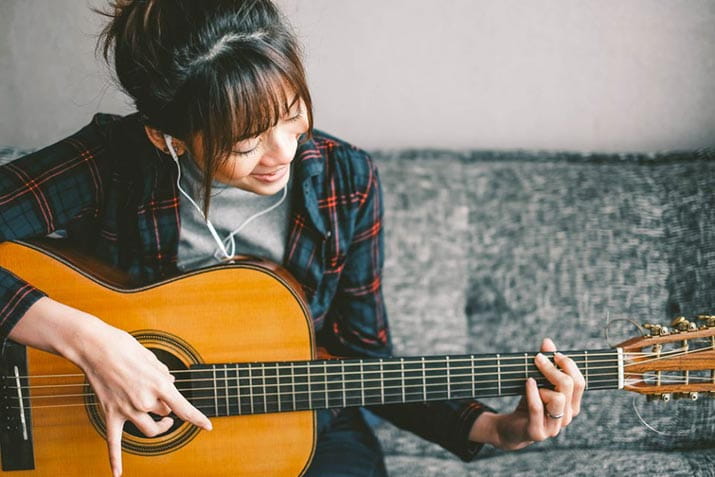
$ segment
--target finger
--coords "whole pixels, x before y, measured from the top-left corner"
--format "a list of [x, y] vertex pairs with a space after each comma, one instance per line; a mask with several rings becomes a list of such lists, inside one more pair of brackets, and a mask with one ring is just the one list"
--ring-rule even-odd
[[149, 411], [151, 412], [158, 415], [162, 416], [166, 416], [170, 414], [171, 410], [168, 405], [167, 405], [163, 402], [159, 400], [157, 400], [157, 402], [156, 406], [152, 409]]
[[545, 338], [542, 342], [541, 348], [540, 351], [545, 352], [555, 352], [557, 348], [556, 347], [553, 341], [549, 338]]
[[544, 413], [544, 426], [548, 436], [553, 437], [557, 435], [562, 427], [565, 427], [566, 421], [566, 410], [568, 409], [566, 398], [562, 393], [542, 387], [539, 391], [540, 398], [543, 403]]
[[131, 420], [142, 433], [147, 437], [154, 437], [167, 431], [173, 425], [173, 420], [169, 417], [165, 417], [158, 421], [155, 421], [149, 414], [143, 413], [138, 413], [131, 417]]
[[580, 413], [581, 401], [586, 385], [584, 377], [573, 360], [560, 353], [555, 353], [554, 359], [561, 369], [572, 378], [574, 386], [573, 389], [573, 394], [571, 399], [572, 415], [575, 416]]
[[185, 399], [173, 385], [162, 394], [161, 398], [172, 411], [180, 418], [185, 421], [193, 424], [206, 430], [212, 430], [212, 425], [209, 419], [200, 411]]
[[568, 395], [569, 401], [573, 393], [574, 382], [571, 376], [558, 369], [546, 356], [541, 353], [538, 353], [535, 358], [535, 363], [537, 367], [550, 383], [554, 385], [557, 391], [562, 392]]
[[572, 401], [574, 386], [574, 381], [569, 375], [561, 371], [550, 361], [543, 354], [539, 353], [535, 358], [535, 362], [537, 367], [547, 379], [547, 380], [554, 385], [556, 391], [565, 395], [566, 401], [569, 405], [564, 410], [564, 423], [569, 424], [572, 418], [572, 412], [570, 404]]
[[547, 437], [544, 428], [544, 405], [540, 396], [536, 381], [532, 378], [528, 378], [526, 382], [526, 400], [529, 418], [529, 423], [527, 427], [527, 432], [530, 440], [535, 441], [542, 441]]
[[110, 465], [112, 471], [113, 477], [118, 477], [122, 475], [121, 443], [124, 421], [120, 418], [108, 417], [106, 421], [107, 431], [107, 442], [109, 455]]

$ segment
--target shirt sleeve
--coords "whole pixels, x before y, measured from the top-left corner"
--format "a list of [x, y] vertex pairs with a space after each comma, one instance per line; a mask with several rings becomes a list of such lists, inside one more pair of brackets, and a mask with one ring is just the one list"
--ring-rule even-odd
[[[102, 189], [102, 178], [99, 164], [104, 157], [104, 142], [100, 123], [106, 120], [107, 115], [97, 115], [89, 125], [73, 135], [55, 144], [0, 166], [0, 242], [41, 237], [63, 228], [72, 220], [91, 214], [97, 216], [101, 207]], [[0, 266], [0, 340], [3, 344], [14, 326], [34, 303], [45, 294]]]
[[[389, 357], [392, 352], [386, 311], [382, 291], [382, 273], [384, 258], [384, 241], [382, 193], [377, 168], [370, 159], [367, 185], [356, 217], [354, 232], [328, 321], [329, 333], [334, 341], [330, 351], [341, 356], [354, 356]], [[468, 439], [472, 424], [482, 412], [491, 409], [474, 400], [454, 400], [448, 401], [372, 406], [369, 409], [397, 426], [438, 444], [465, 461], [472, 460], [483, 446]]]

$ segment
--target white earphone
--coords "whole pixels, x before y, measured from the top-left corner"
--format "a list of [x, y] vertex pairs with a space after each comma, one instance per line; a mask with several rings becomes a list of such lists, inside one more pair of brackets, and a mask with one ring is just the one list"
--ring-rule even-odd
[[236, 254], [236, 250], [235, 235], [251, 222], [257, 218], [273, 210], [282, 204], [287, 196], [288, 185], [284, 186], [282, 195], [278, 202], [246, 219], [242, 224], [222, 240], [212, 223], [204, 214], [200, 207], [180, 185], [181, 177], [181, 169], [179, 159], [172, 143], [172, 138], [169, 134], [164, 134], [164, 139], [171, 156], [176, 164], [178, 170], [177, 181], [177, 187], [180, 192], [196, 209], [204, 220], [212, 236], [218, 245], [218, 249], [213, 256], [220, 260], [233, 258]]

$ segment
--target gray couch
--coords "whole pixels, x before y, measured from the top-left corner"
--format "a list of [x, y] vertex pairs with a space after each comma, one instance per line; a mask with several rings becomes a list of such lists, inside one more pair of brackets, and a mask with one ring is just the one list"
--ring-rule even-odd
[[[553, 338], [561, 349], [600, 349], [638, 333], [634, 325], [622, 319], [668, 324], [678, 314], [715, 313], [715, 154], [707, 151], [651, 156], [505, 152], [414, 151], [375, 152], [384, 188], [387, 238], [385, 292], [396, 351], [400, 354], [483, 353], [537, 350], [544, 335]], [[715, 476], [715, 400], [648, 402], [642, 395], [621, 391], [600, 391], [585, 394], [582, 413], [559, 437], [510, 454], [485, 447], [476, 461], [466, 465], [440, 448], [382, 422], [378, 427], [391, 475], [399, 477], [569, 475]], [[516, 398], [487, 401], [498, 410], [509, 411], [516, 405]], [[610, 322], [608, 341], [603, 329]]]
[[[510, 152], [506, 153], [418, 151], [375, 152], [383, 184], [386, 215], [387, 255], [384, 286], [396, 352], [403, 355], [536, 351], [543, 336], [552, 337], [561, 349], [598, 349], [607, 346], [603, 328], [610, 319], [610, 345], [638, 332], [633, 325], [621, 319], [667, 323], [677, 314], [715, 313], [715, 155], [707, 152], [653, 156], [621, 156]], [[381, 422], [376, 423], [392, 477], [528, 476], [535, 475], [715, 476], [715, 400], [648, 402], [641, 396], [623, 391], [601, 391], [585, 394], [582, 414], [559, 437], [510, 454], [485, 447], [476, 461], [466, 465], [437, 446]], [[516, 398], [487, 401], [492, 407], [509, 412], [516, 404]], [[19, 150], [0, 149], [0, 159], [19, 156]]]

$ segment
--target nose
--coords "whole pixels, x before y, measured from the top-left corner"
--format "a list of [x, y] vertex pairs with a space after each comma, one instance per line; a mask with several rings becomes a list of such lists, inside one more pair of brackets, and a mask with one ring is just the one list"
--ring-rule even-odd
[[268, 135], [267, 139], [266, 150], [262, 163], [265, 166], [270, 166], [274, 167], [288, 164], [293, 160], [297, 147], [297, 139], [294, 133], [280, 128], [274, 128]]

